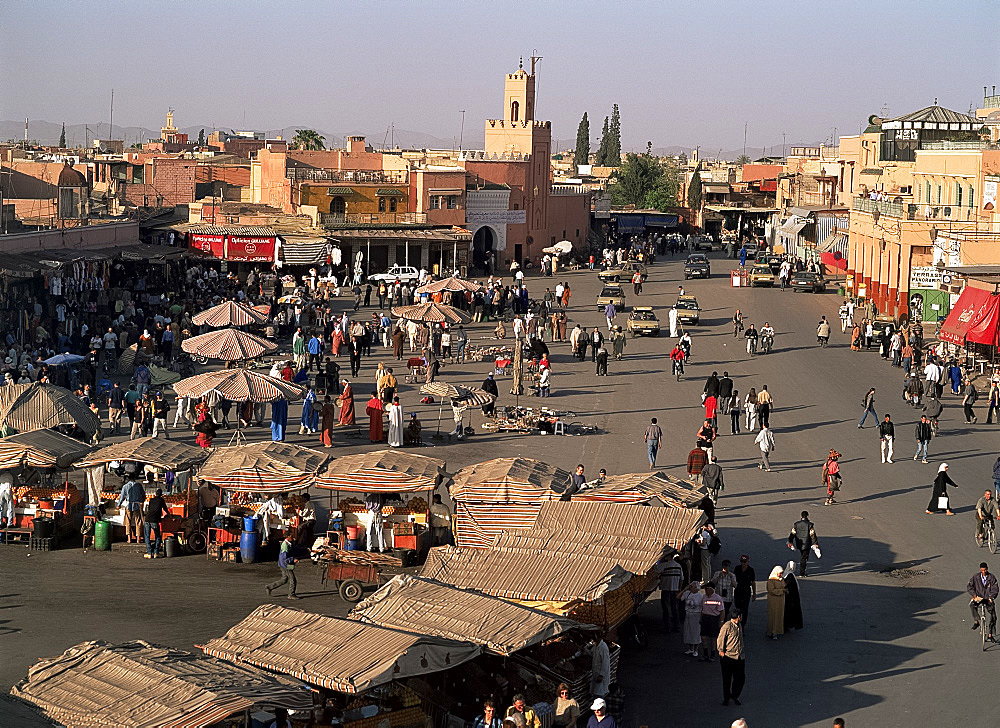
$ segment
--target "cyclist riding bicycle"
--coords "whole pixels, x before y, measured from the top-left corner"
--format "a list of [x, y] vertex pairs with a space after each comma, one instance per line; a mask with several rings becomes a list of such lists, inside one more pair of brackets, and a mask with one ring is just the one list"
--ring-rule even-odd
[[775, 335], [774, 329], [770, 326], [769, 322], [765, 322], [759, 332], [762, 352], [770, 352], [773, 346]]
[[984, 604], [990, 616], [988, 635], [988, 640], [993, 641], [996, 624], [995, 600], [1000, 592], [1000, 587], [995, 576], [989, 572], [987, 562], [982, 562], [978, 573], [974, 574], [968, 583], [967, 590], [972, 597], [970, 607], [973, 617], [972, 630], [979, 629], [980, 625], [979, 618], [979, 611], [980, 604]]
[[980, 543], [980, 547], [984, 545], [984, 526], [987, 521], [994, 527], [997, 518], [1000, 513], [998, 510], [997, 503], [993, 498], [992, 491], [987, 489], [978, 501], [976, 505], [977, 531], [977, 539]]
[[738, 337], [739, 333], [744, 329], [743, 319], [743, 315], [740, 309], [737, 309], [733, 316], [732, 320], [734, 327], [734, 338]]
[[747, 340], [747, 351], [751, 356], [756, 352], [757, 348], [759, 335], [757, 330], [752, 323], [750, 323], [744, 335]]

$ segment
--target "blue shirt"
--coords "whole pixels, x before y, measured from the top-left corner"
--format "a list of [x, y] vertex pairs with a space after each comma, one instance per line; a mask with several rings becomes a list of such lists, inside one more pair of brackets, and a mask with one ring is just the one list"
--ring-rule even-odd
[[283, 569], [293, 569], [295, 559], [291, 552], [292, 544], [287, 540], [283, 540], [280, 547], [280, 550], [278, 559], [279, 567]]
[[317, 355], [321, 353], [322, 348], [320, 340], [316, 337], [312, 337], [309, 341], [307, 346], [308, 348], [308, 352], [311, 354]]
[[126, 505], [126, 510], [133, 511], [137, 511], [141, 509], [146, 499], [146, 493], [142, 485], [138, 482], [134, 480], [129, 480], [124, 484], [117, 504], [120, 508], [124, 502]]

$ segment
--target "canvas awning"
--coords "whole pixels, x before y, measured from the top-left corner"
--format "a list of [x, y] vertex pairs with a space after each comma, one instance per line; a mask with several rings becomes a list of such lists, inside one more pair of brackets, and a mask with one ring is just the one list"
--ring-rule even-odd
[[846, 258], [848, 251], [848, 235], [843, 233], [833, 232], [828, 235], [826, 239], [816, 247], [816, 252], [821, 253], [829, 253], [831, 254], [840, 253], [841, 257]]
[[0, 469], [15, 469], [23, 466], [41, 469], [69, 469], [73, 463], [91, 451], [93, 447], [79, 440], [52, 430], [34, 430], [0, 439]]
[[[660, 472], [640, 472], [609, 476], [602, 484], [574, 493], [571, 498], [573, 502], [604, 502], [641, 503], [671, 507], [689, 508], [698, 506], [707, 494], [707, 490], [692, 481], [679, 479]], [[547, 500], [559, 500], [556, 496]]]
[[265, 324], [269, 316], [251, 307], [234, 301], [226, 301], [222, 303], [200, 312], [191, 318], [194, 324], [201, 325], [207, 325], [212, 327], [235, 326], [244, 326], [252, 324]]
[[89, 438], [101, 435], [101, 422], [84, 402], [67, 389], [52, 384], [40, 383], [29, 383], [25, 384], [11, 384], [0, 388], [0, 425], [6, 425], [19, 432], [26, 432], [39, 429], [47, 429], [67, 425], [75, 425]]
[[264, 604], [221, 637], [210, 640], [203, 648], [206, 654], [239, 664], [249, 664], [294, 677], [313, 685], [346, 693], [358, 693], [395, 680], [443, 671], [467, 662], [482, 653], [481, 645], [380, 627], [354, 620], [330, 617]]
[[810, 221], [799, 218], [792, 217], [780, 226], [778, 230], [779, 234], [784, 236], [793, 238], [797, 236], [801, 231]]
[[989, 298], [988, 304], [981, 309], [978, 320], [971, 325], [966, 334], [966, 341], [995, 347], [1000, 346], [1000, 294], [992, 294]]
[[549, 493], [563, 493], [571, 483], [570, 473], [542, 461], [529, 458], [498, 458], [469, 466], [458, 471], [454, 476], [454, 484], [451, 489], [451, 497], [457, 501], [472, 501], [486, 503], [538, 503], [546, 499]]
[[198, 477], [223, 488], [243, 490], [253, 492], [279, 492], [308, 487], [313, 483], [316, 473], [329, 459], [329, 455], [304, 447], [288, 443], [268, 441], [222, 448], [217, 448], [198, 470]]
[[183, 351], [208, 358], [226, 361], [239, 361], [251, 359], [278, 348], [278, 343], [239, 329], [231, 328], [223, 328], [182, 340], [181, 347]]
[[308, 710], [312, 704], [312, 692], [296, 681], [271, 675], [254, 668], [240, 666], [141, 641], [112, 645], [101, 640], [76, 645], [57, 657], [40, 660], [29, 669], [28, 676], [10, 690], [14, 696], [36, 706], [47, 716], [66, 726], [140, 728], [155, 726], [175, 728], [197, 728], [209, 726], [255, 705], [280, 706], [295, 710]]
[[75, 464], [77, 468], [83, 468], [115, 461], [133, 461], [151, 465], [162, 470], [171, 471], [185, 470], [204, 460], [208, 455], [205, 449], [185, 444], [180, 442], [148, 437], [113, 444], [98, 450]]
[[967, 332], [981, 320], [988, 310], [991, 304], [991, 293], [986, 290], [967, 285], [963, 290], [958, 300], [952, 308], [943, 325], [938, 336], [940, 340], [955, 344], [964, 347]]
[[594, 629], [589, 625], [584, 625], [569, 619], [520, 605], [476, 591], [462, 589], [428, 579], [403, 574], [395, 577], [353, 609], [349, 617], [374, 625], [480, 644], [495, 654], [508, 655], [529, 646], [543, 642], [571, 629]]
[[435, 485], [443, 481], [447, 476], [445, 461], [414, 453], [404, 452], [394, 449], [385, 449], [344, 456], [335, 459], [320, 475], [317, 482], [318, 487], [348, 490], [357, 490], [361, 488], [351, 488], [349, 482], [345, 488], [343, 481], [349, 479], [350, 474], [361, 471], [372, 471], [395, 472], [416, 478], [422, 481], [433, 481]]
[[283, 238], [280, 248], [281, 261], [287, 265], [318, 265], [326, 262], [331, 253], [332, 247], [330, 241], [324, 238], [299, 239], [289, 238]]

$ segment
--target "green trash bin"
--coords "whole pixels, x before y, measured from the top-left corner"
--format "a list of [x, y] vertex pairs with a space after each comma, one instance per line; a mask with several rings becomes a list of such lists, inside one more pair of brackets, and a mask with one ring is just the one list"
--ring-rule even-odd
[[97, 520], [95, 526], [94, 548], [97, 550], [111, 551], [112, 529], [113, 523], [105, 520]]
[[843, 287], [839, 287], [838, 290], [838, 295], [842, 297], [845, 295], [845, 288]]

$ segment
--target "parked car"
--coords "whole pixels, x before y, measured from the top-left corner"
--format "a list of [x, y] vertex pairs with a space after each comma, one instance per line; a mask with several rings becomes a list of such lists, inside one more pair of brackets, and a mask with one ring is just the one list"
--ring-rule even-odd
[[774, 274], [767, 263], [758, 263], [753, 266], [750, 273], [750, 283], [752, 287], [763, 286], [774, 286]]
[[696, 238], [694, 242], [694, 250], [702, 250], [711, 251], [715, 249], [715, 244], [713, 238], [708, 235], [701, 235]]
[[404, 283], [411, 283], [419, 280], [419, 271], [416, 267], [409, 266], [393, 265], [388, 270], [383, 273], [378, 273], [368, 276], [369, 281], [392, 283], [398, 280]]
[[625, 310], [626, 306], [624, 291], [620, 285], [605, 285], [597, 297], [596, 306], [598, 311], [603, 311], [608, 303], [613, 303], [619, 311]]
[[821, 274], [808, 271], [800, 271], [792, 274], [789, 283], [791, 287], [794, 291], [810, 291], [814, 293], [821, 293], [825, 292], [826, 286], [826, 282]]
[[648, 275], [647, 269], [641, 262], [631, 261], [625, 261], [620, 265], [614, 266], [598, 273], [599, 279], [603, 282], [608, 283], [631, 282], [634, 273], [638, 270], [644, 282]]
[[627, 325], [627, 331], [634, 337], [642, 335], [647, 335], [658, 336], [660, 332], [660, 324], [651, 307], [642, 307], [638, 306], [632, 308], [629, 315]]
[[684, 276], [685, 280], [696, 277], [703, 278], [711, 278], [711, 267], [708, 258], [702, 253], [691, 253], [686, 260], [684, 270]]
[[694, 325], [698, 325], [700, 321], [700, 313], [701, 309], [695, 296], [687, 295], [678, 297], [675, 305], [678, 311], [678, 322]]

